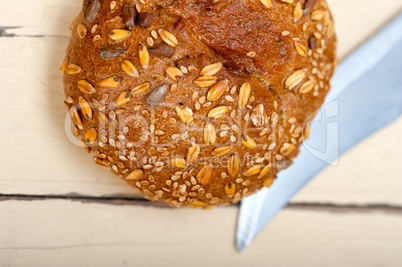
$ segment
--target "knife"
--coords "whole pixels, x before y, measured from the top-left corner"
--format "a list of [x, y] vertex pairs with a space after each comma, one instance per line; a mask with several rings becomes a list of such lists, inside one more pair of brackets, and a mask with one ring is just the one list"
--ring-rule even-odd
[[258, 193], [244, 199], [241, 204], [237, 228], [236, 245], [238, 250], [242, 251], [251, 243], [254, 238], [275, 214], [288, 203], [289, 199], [311, 179], [329, 164], [336, 165], [338, 157], [352, 147], [376, 131], [390, 123], [402, 114], [402, 12], [395, 19], [367, 42], [340, 63], [332, 80], [332, 89], [327, 96], [324, 104], [311, 124], [310, 140], [304, 142], [301, 147], [299, 156], [295, 159], [293, 165], [278, 174], [278, 178], [270, 189], [264, 188]]

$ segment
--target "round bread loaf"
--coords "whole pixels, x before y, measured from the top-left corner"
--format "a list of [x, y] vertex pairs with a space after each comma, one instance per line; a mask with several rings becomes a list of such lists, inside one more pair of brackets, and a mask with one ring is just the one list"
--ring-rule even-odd
[[334, 26], [325, 0], [140, 0], [136, 1], [118, 0], [85, 0], [82, 11], [71, 25], [72, 36], [63, 65], [66, 104], [72, 117], [74, 135], [83, 142], [85, 149], [93, 152], [95, 162], [109, 169], [150, 200], [164, 202], [177, 207], [185, 206], [209, 208], [217, 204], [235, 203], [265, 186], [270, 187], [279, 171], [290, 166], [309, 130], [308, 125], [323, 102], [330, 87], [329, 82], [336, 64]]

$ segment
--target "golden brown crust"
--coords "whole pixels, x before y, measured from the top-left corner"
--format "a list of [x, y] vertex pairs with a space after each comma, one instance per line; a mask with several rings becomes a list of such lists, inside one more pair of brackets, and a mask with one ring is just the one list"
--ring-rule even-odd
[[210, 207], [214, 205], [236, 202], [263, 187], [271, 185], [278, 171], [289, 166], [296, 155], [303, 140], [303, 130], [324, 100], [336, 62], [335, 50], [336, 42], [331, 15], [324, 0], [267, 0], [263, 1], [243, 0], [165, 0], [133, 5], [131, 1], [85, 0], [83, 10], [72, 25], [72, 37], [63, 66], [66, 102], [74, 121], [73, 133], [83, 140], [87, 150], [94, 153], [95, 162], [106, 167], [151, 200], [166, 202], [173, 206]]

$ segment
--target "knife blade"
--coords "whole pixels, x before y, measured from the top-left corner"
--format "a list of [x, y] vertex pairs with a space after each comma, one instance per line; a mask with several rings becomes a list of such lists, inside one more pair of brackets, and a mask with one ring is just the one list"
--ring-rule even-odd
[[239, 251], [243, 251], [274, 215], [287, 204], [290, 198], [318, 173], [330, 164], [336, 165], [338, 157], [359, 142], [399, 117], [402, 113], [402, 30], [402, 12], [389, 24], [367, 42], [340, 63], [332, 80], [332, 89], [329, 93], [323, 106], [317, 116], [311, 124], [310, 140], [302, 145], [299, 156], [295, 159], [293, 165], [278, 174], [278, 178], [270, 189], [265, 188], [242, 201], [238, 220], [236, 242], [236, 246]]

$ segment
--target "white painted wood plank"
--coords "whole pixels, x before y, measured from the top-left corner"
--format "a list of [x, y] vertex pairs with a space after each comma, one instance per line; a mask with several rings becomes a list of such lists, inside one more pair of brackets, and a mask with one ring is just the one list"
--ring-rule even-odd
[[234, 237], [237, 208], [233, 207], [219, 208], [205, 212], [188, 209], [163, 209], [151, 207], [131, 206], [118, 206], [98, 204], [85, 204], [67, 201], [2, 201], [0, 205], [0, 224], [1, 228], [0, 249], [0, 265], [5, 266], [155, 266], [201, 266], [284, 266], [288, 267], [319, 266], [334, 267], [345, 266], [401, 266], [402, 228], [402, 216], [395, 214], [371, 213], [334, 213], [287, 209], [281, 211], [256, 239], [252, 245], [242, 254], [237, 253], [234, 247]]
[[[22, 28], [7, 31], [24, 37], [0, 38], [0, 49], [7, 52], [1, 54], [0, 67], [0, 110], [1, 114], [0, 133], [0, 146], [3, 150], [0, 154], [0, 193], [9, 194], [66, 194], [73, 193], [93, 196], [116, 195], [134, 196], [132, 190], [122, 182], [105, 170], [92, 163], [92, 159], [80, 149], [69, 143], [64, 133], [63, 126], [66, 113], [62, 102], [64, 98], [62, 89], [61, 74], [58, 70], [68, 42], [68, 28], [69, 24], [81, 7], [81, 1], [34, 0], [28, 1], [2, 0], [2, 16], [0, 16], [0, 26], [21, 26]], [[369, 203], [380, 202], [400, 205], [402, 201], [398, 196], [402, 187], [399, 147], [395, 145], [396, 135], [401, 133], [402, 123], [400, 119], [392, 127], [361, 145], [341, 159], [341, 165], [336, 168], [326, 170], [296, 197], [296, 201], [313, 202], [320, 201], [346, 203]], [[330, 4], [333, 8], [340, 40], [340, 56], [344, 55], [386, 21], [402, 7], [402, 2], [394, 0], [371, 1], [357, 0], [353, 1], [339, 0], [331, 0]], [[374, 163], [370, 159], [373, 152], [379, 156]], [[25, 37], [43, 35], [42, 38]], [[385, 178], [379, 180], [380, 175]]]
[[396, 0], [383, 0], [379, 1], [373, 0], [327, 0], [328, 3], [333, 12], [338, 39], [338, 54], [341, 59], [356, 48], [377, 30], [378, 30], [388, 22], [395, 16], [402, 11], [402, 1]]
[[334, 167], [328, 166], [324, 171], [319, 174], [296, 195], [291, 202], [319, 202], [328, 203], [335, 202], [340, 204], [357, 203], [363, 204], [366, 202], [402, 205], [402, 158], [401, 153], [402, 149], [402, 145], [399, 141], [402, 135], [402, 116], [398, 120], [381, 130], [353, 148], [339, 159], [339, 165]]

